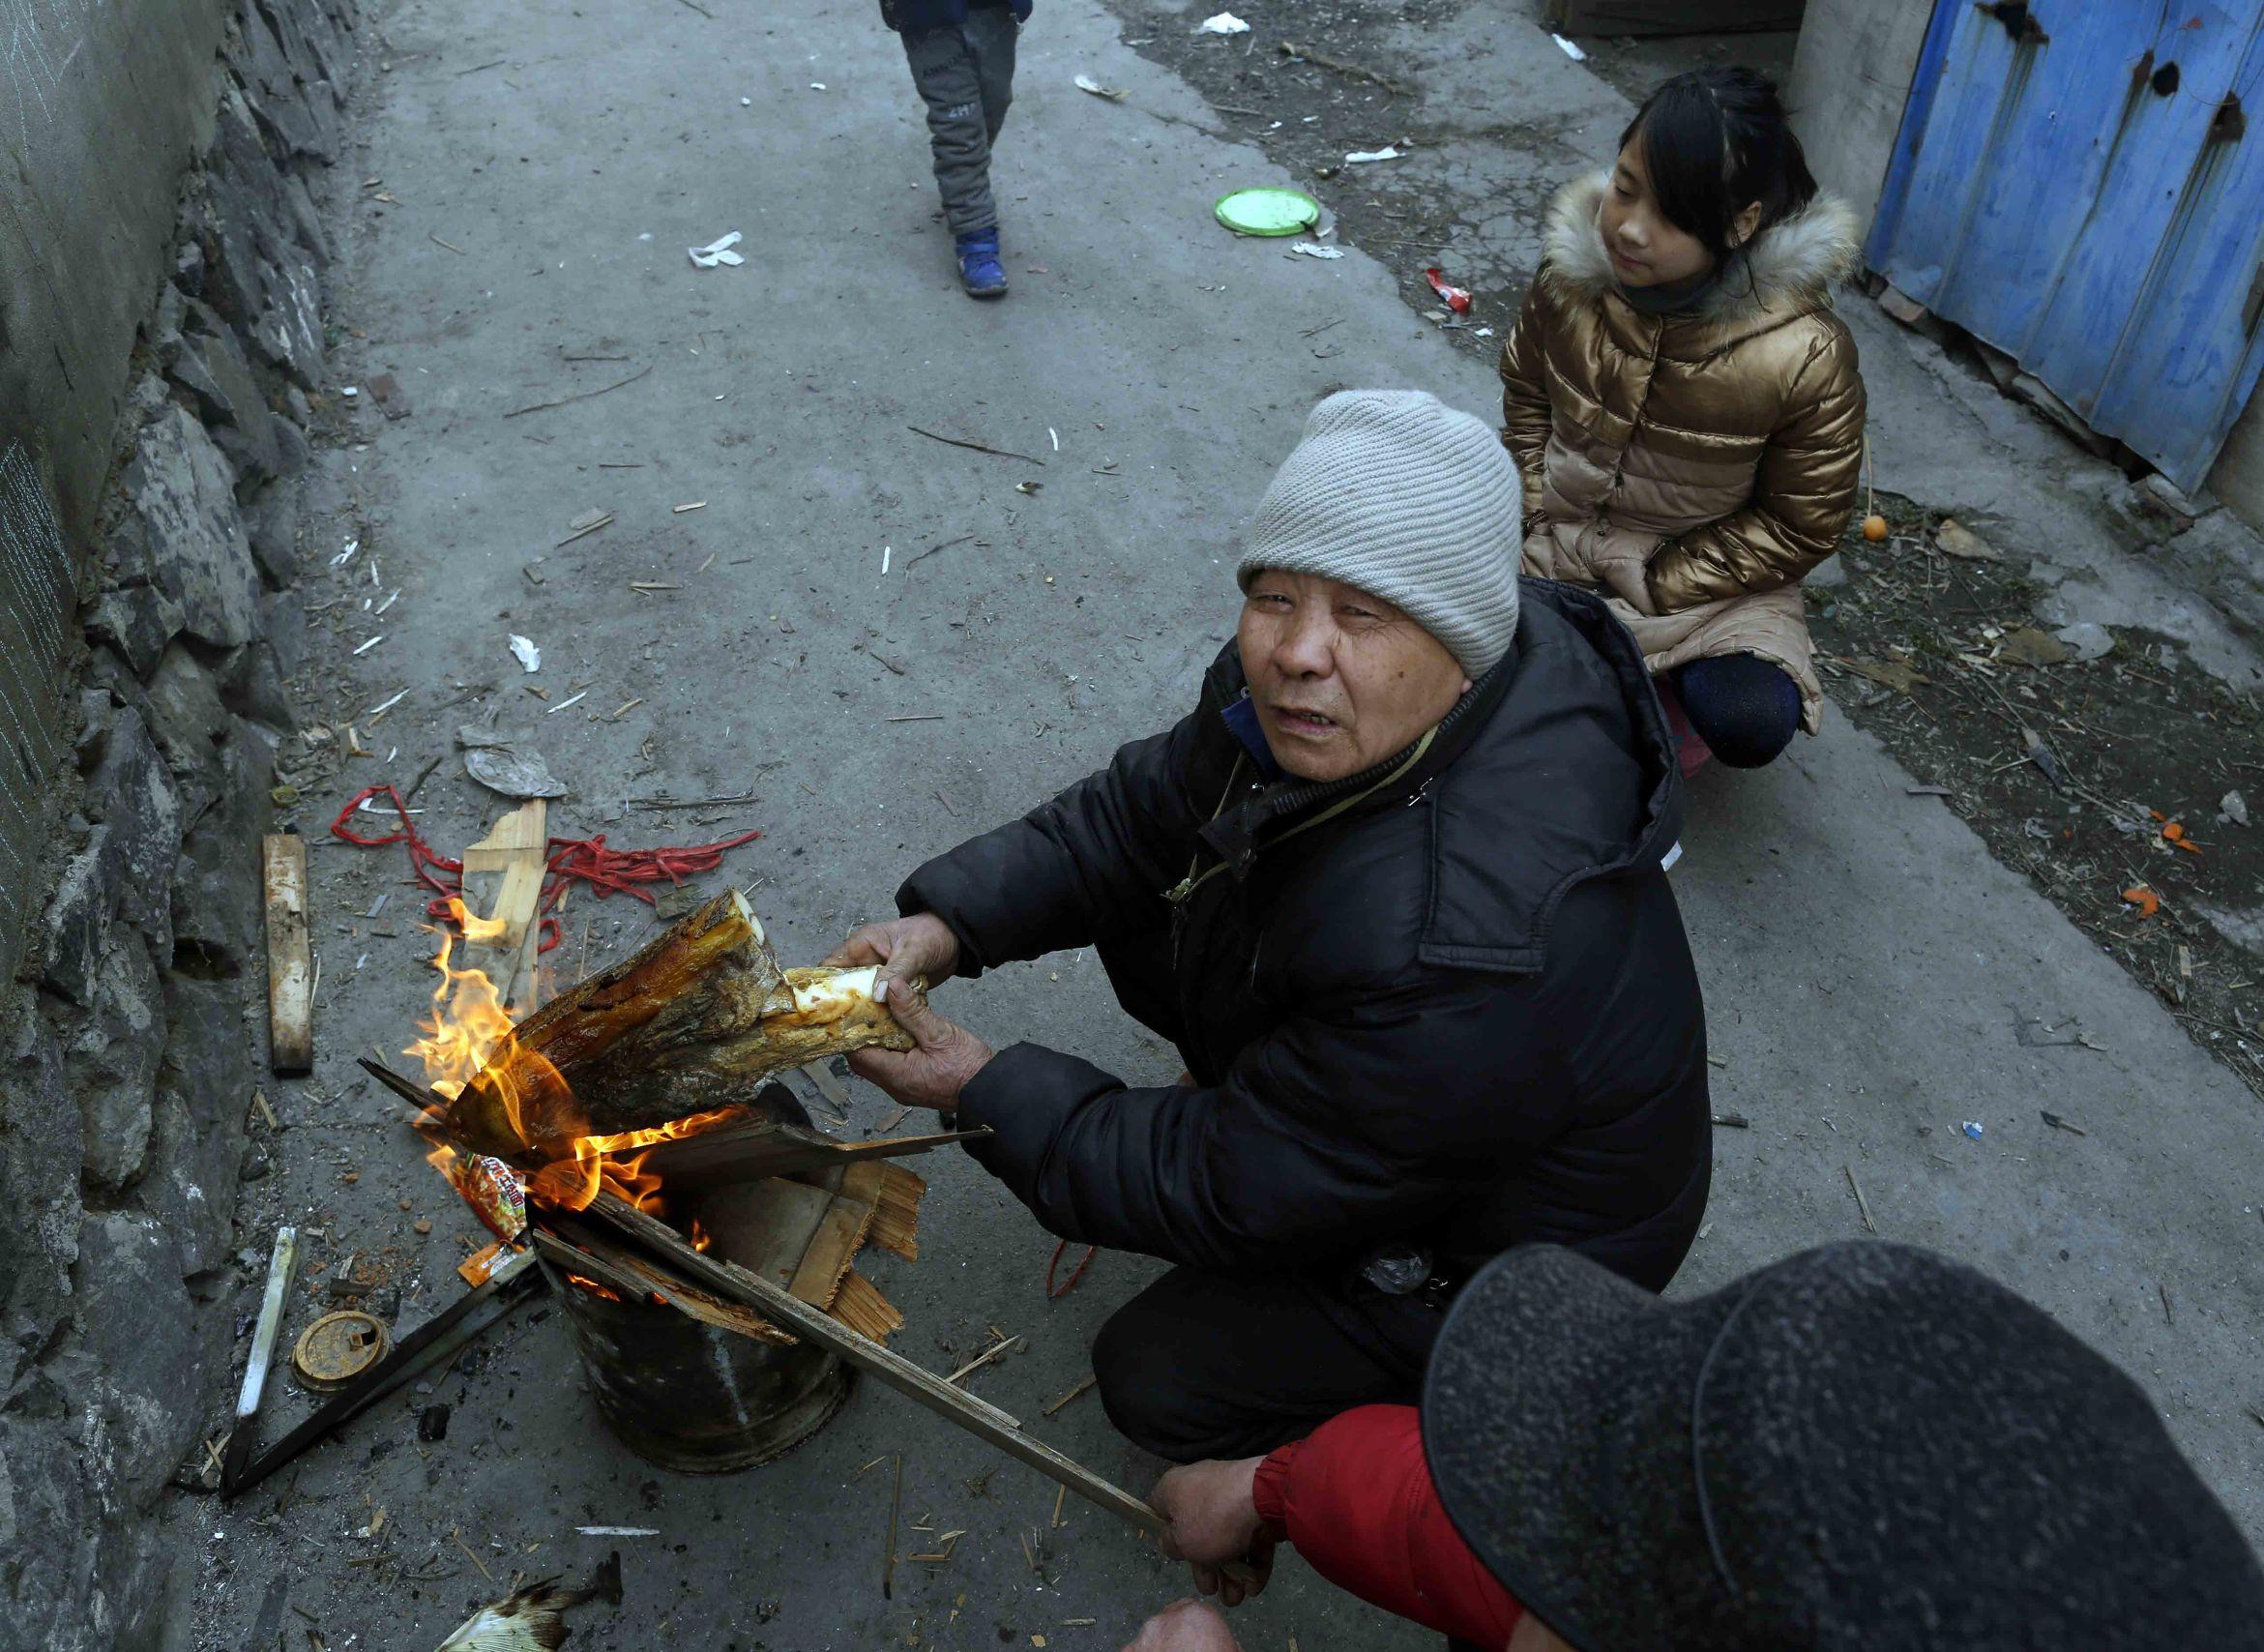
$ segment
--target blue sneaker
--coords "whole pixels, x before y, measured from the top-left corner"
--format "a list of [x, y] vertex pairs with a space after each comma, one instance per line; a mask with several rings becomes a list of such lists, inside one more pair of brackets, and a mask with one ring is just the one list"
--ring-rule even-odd
[[1008, 283], [1000, 259], [1000, 239], [998, 229], [994, 227], [956, 237], [956, 250], [964, 288], [971, 297], [989, 298], [1004, 296], [1008, 290]]

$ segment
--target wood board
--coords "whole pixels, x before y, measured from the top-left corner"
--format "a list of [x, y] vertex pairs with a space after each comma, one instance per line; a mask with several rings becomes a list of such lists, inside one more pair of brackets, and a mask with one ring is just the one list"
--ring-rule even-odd
[[311, 1069], [312, 959], [307, 913], [308, 867], [306, 841], [297, 833], [267, 834], [262, 840], [262, 852], [270, 1019], [270, 1060], [274, 1073], [300, 1074]]

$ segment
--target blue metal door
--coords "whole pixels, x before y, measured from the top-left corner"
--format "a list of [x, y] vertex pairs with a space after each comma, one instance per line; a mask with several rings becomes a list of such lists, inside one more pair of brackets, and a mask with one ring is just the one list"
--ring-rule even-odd
[[1937, 0], [1867, 249], [1869, 263], [1914, 298], [2016, 359], [2101, 431], [2125, 442], [2183, 487], [2199, 486], [2264, 365], [2264, 0]]

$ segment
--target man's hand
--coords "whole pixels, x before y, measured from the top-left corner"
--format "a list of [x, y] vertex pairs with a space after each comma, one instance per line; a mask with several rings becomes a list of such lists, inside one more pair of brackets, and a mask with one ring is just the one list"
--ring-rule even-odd
[[1241, 1652], [1240, 1645], [1216, 1608], [1191, 1598], [1172, 1605], [1147, 1621], [1137, 1637], [1125, 1648], [1123, 1652]]
[[847, 1057], [852, 1071], [883, 1090], [898, 1105], [953, 1111], [957, 1107], [960, 1091], [993, 1057], [994, 1051], [969, 1032], [934, 1013], [923, 992], [884, 978], [877, 990], [898, 1024], [916, 1040], [916, 1049], [899, 1052], [871, 1047]]
[[920, 913], [904, 918], [863, 926], [851, 932], [839, 948], [822, 961], [825, 966], [851, 968], [881, 964], [889, 981], [919, 981], [932, 986], [954, 974], [960, 955], [957, 939], [946, 923], [931, 913]]
[[[1150, 1500], [1168, 1524], [1160, 1541], [1165, 1555], [1191, 1562], [1196, 1588], [1205, 1596], [1218, 1595], [1230, 1608], [1262, 1589], [1269, 1578], [1278, 1535], [1266, 1528], [1253, 1501], [1255, 1473], [1264, 1460], [1254, 1457], [1232, 1461], [1209, 1460], [1172, 1469], [1158, 1483]], [[1256, 1578], [1247, 1585], [1220, 1572], [1220, 1563], [1246, 1559]]]

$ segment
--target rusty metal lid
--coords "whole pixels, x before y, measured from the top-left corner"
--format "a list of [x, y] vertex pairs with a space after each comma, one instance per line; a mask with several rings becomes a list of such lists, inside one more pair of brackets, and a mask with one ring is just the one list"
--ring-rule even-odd
[[390, 1348], [390, 1336], [384, 1324], [372, 1315], [360, 1310], [342, 1310], [323, 1315], [304, 1330], [294, 1349], [294, 1364], [302, 1380], [312, 1390], [328, 1393], [342, 1389], [383, 1358]]

